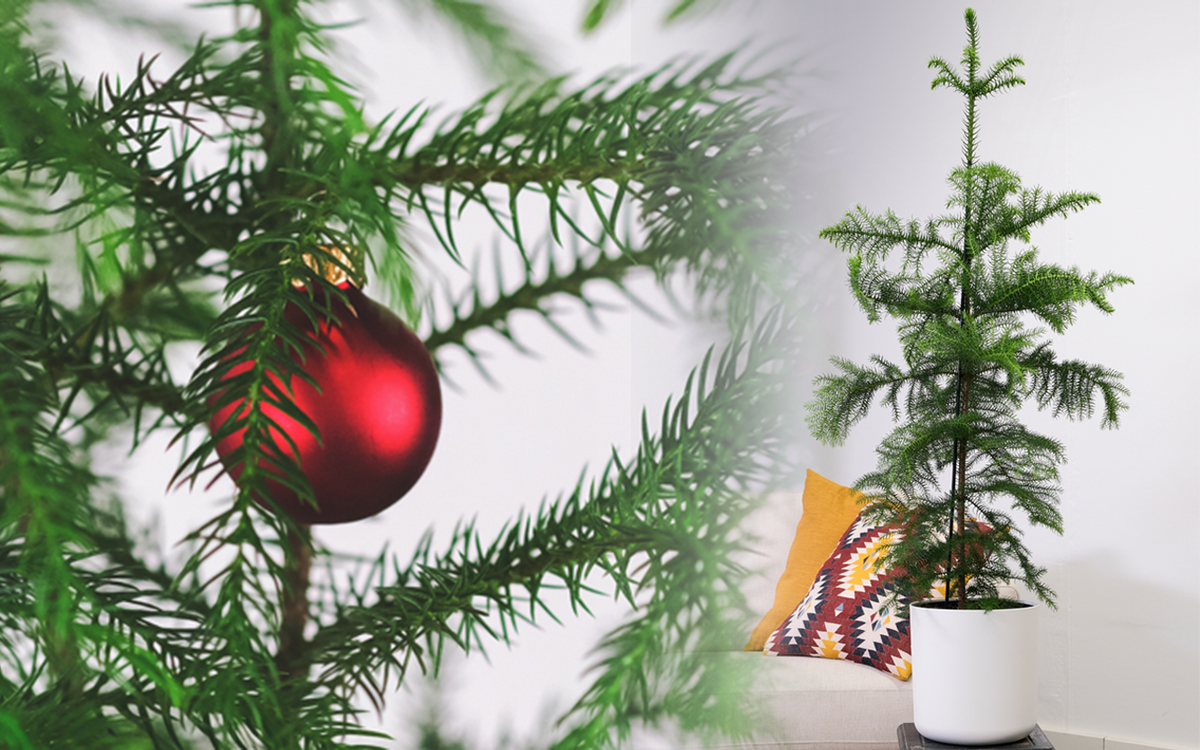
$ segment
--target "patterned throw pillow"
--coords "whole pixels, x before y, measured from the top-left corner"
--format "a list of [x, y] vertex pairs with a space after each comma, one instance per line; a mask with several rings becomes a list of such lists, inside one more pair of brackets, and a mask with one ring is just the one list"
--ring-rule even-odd
[[906, 681], [911, 675], [911, 651], [908, 619], [902, 617], [887, 603], [891, 590], [888, 573], [880, 558], [881, 550], [899, 534], [898, 528], [892, 525], [872, 526], [860, 516], [848, 529], [818, 574], [806, 596], [789, 616], [767, 639], [764, 653], [843, 659], [870, 666]]

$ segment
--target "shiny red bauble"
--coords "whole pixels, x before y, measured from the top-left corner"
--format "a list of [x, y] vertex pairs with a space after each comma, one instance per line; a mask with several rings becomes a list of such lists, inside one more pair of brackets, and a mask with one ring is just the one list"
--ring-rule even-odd
[[[266, 481], [272, 501], [299, 524], [331, 524], [351, 522], [377, 514], [397, 501], [413, 487], [431, 459], [441, 425], [441, 395], [437, 371], [421, 340], [391, 311], [370, 299], [349, 283], [343, 286], [349, 305], [333, 300], [333, 320], [323, 320], [317, 331], [299, 308], [289, 304], [284, 317], [299, 329], [307, 331], [312, 344], [292, 357], [320, 388], [293, 376], [290, 386], [294, 402], [319, 428], [320, 439], [275, 407], [266, 404], [262, 411], [287, 434], [287, 439], [272, 428], [267, 450], [296, 454], [288, 438], [298, 447], [298, 466], [311, 484], [316, 500], [316, 508], [279, 482]], [[236, 483], [242, 474], [242, 464], [230, 466], [227, 456], [242, 445], [244, 430], [238, 430], [219, 442], [216, 451]], [[215, 411], [208, 424], [213, 431], [246, 408], [240, 400]], [[249, 370], [251, 363], [236, 365], [226, 378]], [[262, 498], [255, 498], [264, 508], [272, 506]]]

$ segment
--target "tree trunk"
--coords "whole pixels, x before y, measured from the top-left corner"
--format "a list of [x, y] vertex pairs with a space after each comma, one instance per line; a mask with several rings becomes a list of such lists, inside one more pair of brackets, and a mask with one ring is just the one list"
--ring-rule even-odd
[[[958, 495], [956, 506], [956, 523], [960, 546], [965, 538], [966, 524], [966, 483], [967, 461], [967, 444], [965, 440], [961, 440], [958, 452], [958, 465], [955, 469], [958, 475], [957, 483]], [[961, 405], [960, 416], [969, 413], [970, 403], [970, 389], [972, 378], [971, 373], [966, 373], [960, 382], [961, 394]], [[961, 574], [957, 577], [956, 584], [960, 609], [965, 609], [967, 605], [967, 587], [965, 574]], [[962, 557], [960, 553], [958, 561], [961, 565]], [[953, 549], [951, 555], [953, 560]]]
[[292, 530], [288, 532], [287, 543], [288, 547], [281, 593], [281, 621], [279, 635], [279, 646], [275, 662], [281, 675], [285, 680], [304, 675], [308, 670], [301, 663], [301, 654], [305, 641], [304, 632], [309, 619], [309, 603], [307, 595], [312, 558], [311, 533], [309, 526], [301, 526], [299, 532]]

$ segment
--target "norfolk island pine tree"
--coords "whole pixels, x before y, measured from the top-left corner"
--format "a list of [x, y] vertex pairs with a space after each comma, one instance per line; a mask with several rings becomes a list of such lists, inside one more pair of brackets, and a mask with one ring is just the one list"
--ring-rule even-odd
[[901, 221], [894, 213], [874, 214], [860, 207], [820, 235], [848, 253], [849, 283], [854, 297], [871, 322], [894, 317], [905, 361], [896, 363], [874, 355], [865, 366], [835, 357], [836, 373], [819, 377], [807, 412], [810, 429], [821, 441], [839, 445], [876, 402], [890, 411], [896, 426], [877, 448], [878, 466], [855, 484], [872, 499], [866, 512], [879, 523], [898, 523], [904, 532], [883, 551], [898, 594], [908, 602], [926, 600], [944, 578], [946, 600], [959, 606], [1003, 607], [997, 586], [1014, 580], [1052, 607], [1055, 599], [1024, 543], [1016, 515], [1061, 534], [1059, 466], [1066, 460], [1064, 446], [1053, 438], [1033, 432], [1020, 421], [1020, 408], [1029, 403], [1071, 419], [1091, 418], [1099, 408], [1102, 427], [1116, 428], [1128, 392], [1115, 370], [1077, 360], [1060, 360], [1051, 347], [1050, 332], [1063, 335], [1083, 305], [1111, 313], [1108, 293], [1132, 280], [1113, 273], [1100, 274], [1043, 262], [1030, 242], [1031, 230], [1053, 218], [1067, 216], [1099, 201], [1094, 194], [1023, 188], [1015, 171], [978, 158], [980, 101], [1025, 82], [1013, 72], [1024, 63], [1019, 57], [1005, 57], [984, 72], [978, 52], [978, 30], [974, 10], [966, 9], [967, 40], [960, 71], [942, 58], [932, 58], [933, 89], [947, 88], [964, 96], [963, 163], [950, 173], [949, 212], [924, 221]]

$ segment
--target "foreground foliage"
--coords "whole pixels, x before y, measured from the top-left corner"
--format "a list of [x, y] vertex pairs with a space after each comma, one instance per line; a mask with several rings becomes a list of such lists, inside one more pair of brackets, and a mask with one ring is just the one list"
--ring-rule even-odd
[[[0, 22], [0, 488], [0, 744], [7, 747], [352, 747], [387, 739], [359, 725], [366, 702], [379, 706], [414, 669], [434, 670], [445, 650], [507, 641], [530, 620], [559, 619], [544, 592], [564, 588], [572, 611], [585, 611], [592, 596], [617, 596], [630, 603], [630, 618], [602, 642], [595, 682], [564, 721], [557, 747], [595, 748], [617, 743], [639, 723], [733, 733], [738, 712], [713, 690], [730, 676], [681, 667], [680, 650], [721, 635], [740, 602], [734, 553], [749, 492], [768, 488], [788, 471], [780, 399], [798, 332], [789, 312], [770, 302], [786, 286], [791, 197], [777, 178], [789, 163], [797, 126], [757, 100], [774, 79], [740, 73], [735, 55], [692, 65], [673, 65], [632, 80], [605, 77], [581, 87], [543, 74], [534, 53], [491, 4], [461, 0], [427, 0], [427, 7], [458, 24], [487, 64], [535, 83], [497, 91], [436, 126], [421, 105], [377, 124], [367, 121], [359, 95], [333, 68], [334, 29], [318, 24], [318, 4], [286, 0], [233, 1], [241, 26], [225, 37], [193, 42], [176, 70], [143, 58], [131, 79], [78, 78], [35, 33], [38, 3], [6, 0]], [[463, 523], [443, 546], [350, 561], [327, 554], [313, 531], [266, 512], [250, 499], [265, 488], [267, 466], [302, 494], [311, 492], [299, 468], [265, 448], [269, 407], [290, 408], [269, 376], [299, 373], [277, 342], [303, 336], [282, 314], [291, 303], [318, 321], [330, 312], [292, 282], [334, 290], [312, 266], [338, 264], [361, 285], [370, 275], [420, 331], [436, 361], [451, 347], [480, 362], [475, 340], [486, 330], [514, 341], [513, 315], [532, 312], [569, 337], [558, 317], [564, 300], [594, 309], [596, 283], [628, 291], [637, 272], [653, 273], [664, 285], [684, 274], [704, 307], [728, 319], [729, 340], [711, 350], [656, 419], [644, 418], [640, 446], [489, 538]], [[251, 406], [228, 430], [245, 428], [241, 487], [217, 515], [189, 537], [190, 557], [175, 569], [124, 523], [122, 500], [92, 468], [91, 448], [124, 435], [135, 450], [154, 431], [167, 430], [186, 448], [176, 480], [201, 487], [219, 468], [205, 422], [213, 405], [234, 398]], [[491, 217], [498, 255], [522, 259], [517, 283], [482, 278], [438, 306], [412, 264], [411, 226], [425, 227], [450, 259], [467, 262], [457, 237], [462, 215], [473, 210]], [[204, 342], [204, 360], [185, 383], [171, 374], [168, 354], [178, 342]], [[608, 2], [591, 2], [585, 24], [594, 29], [612, 11]], [[549, 230], [544, 249], [532, 240], [539, 217]], [[223, 382], [229, 370], [249, 364], [246, 375]]]

